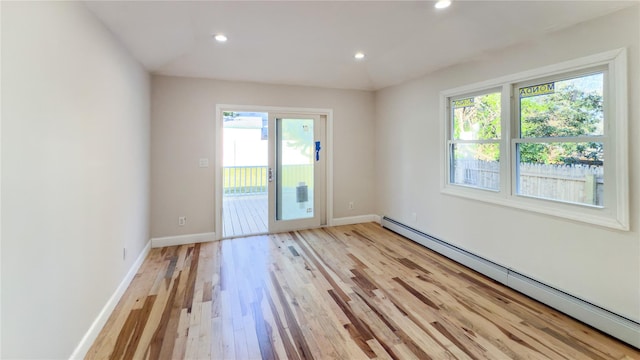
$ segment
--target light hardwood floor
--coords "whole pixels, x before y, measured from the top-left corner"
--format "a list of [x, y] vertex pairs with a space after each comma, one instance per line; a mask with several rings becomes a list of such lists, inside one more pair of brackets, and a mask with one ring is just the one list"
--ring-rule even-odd
[[372, 223], [235, 239], [217, 242], [153, 249], [88, 354], [87, 359], [313, 359], [640, 359], [640, 354], [637, 350], [434, 253]]

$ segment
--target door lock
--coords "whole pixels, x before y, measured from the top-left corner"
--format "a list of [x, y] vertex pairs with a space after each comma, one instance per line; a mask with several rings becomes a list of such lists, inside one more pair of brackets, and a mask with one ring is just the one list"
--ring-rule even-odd
[[273, 170], [274, 169], [270, 168], [268, 170], [268, 182], [273, 182]]

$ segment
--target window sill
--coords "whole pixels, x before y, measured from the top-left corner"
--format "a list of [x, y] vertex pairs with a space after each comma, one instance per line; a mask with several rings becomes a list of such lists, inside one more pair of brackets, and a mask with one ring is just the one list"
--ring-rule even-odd
[[512, 195], [506, 195], [502, 193], [494, 191], [455, 185], [445, 185], [440, 192], [444, 194], [469, 199], [532, 212], [574, 221], [586, 224], [599, 226], [622, 231], [630, 231], [629, 224], [627, 219], [619, 219], [611, 209], [560, 202], [549, 200]]

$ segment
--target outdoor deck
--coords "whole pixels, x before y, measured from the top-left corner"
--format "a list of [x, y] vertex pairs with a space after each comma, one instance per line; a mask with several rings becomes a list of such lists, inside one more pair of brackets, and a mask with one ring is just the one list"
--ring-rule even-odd
[[233, 237], [267, 233], [268, 231], [267, 213], [268, 203], [268, 196], [265, 194], [225, 196], [223, 198], [223, 237]]

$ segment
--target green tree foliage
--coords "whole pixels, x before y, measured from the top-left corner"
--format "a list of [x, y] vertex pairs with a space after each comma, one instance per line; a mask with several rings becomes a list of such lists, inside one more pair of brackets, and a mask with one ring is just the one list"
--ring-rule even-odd
[[[493, 93], [480, 96], [477, 96], [472, 99], [467, 99], [466, 106], [459, 107], [454, 109], [454, 138], [465, 140], [496, 140], [500, 138], [501, 126], [501, 100], [500, 93]], [[498, 144], [490, 143], [478, 144], [473, 146], [473, 154], [458, 154], [464, 157], [470, 156], [476, 159], [486, 161], [498, 161], [500, 156]]]
[[454, 138], [460, 139], [465, 137], [465, 133], [470, 134], [471, 140], [479, 140], [500, 139], [500, 93], [493, 93], [473, 98], [473, 105], [454, 109]]
[[554, 93], [520, 99], [521, 137], [526, 138], [560, 138], [557, 143], [526, 143], [520, 144], [520, 161], [528, 163], [555, 164], [573, 164], [577, 163], [596, 164], [601, 164], [603, 151], [602, 143], [592, 142], [581, 143], [571, 142], [562, 142], [561, 138], [602, 134], [603, 114], [603, 96], [595, 92], [587, 92], [570, 84], [563, 87], [557, 88]]
[[[594, 89], [602, 89], [602, 74], [597, 74], [580, 78], [557, 82], [553, 93], [520, 98], [521, 137], [525, 138], [558, 138], [558, 142], [521, 143], [519, 147], [520, 161], [528, 163], [553, 164], [579, 164], [601, 165], [603, 157], [602, 142], [581, 142], [563, 141], [563, 138], [596, 135], [603, 135], [603, 95]], [[500, 93], [493, 93], [460, 100], [465, 105], [456, 108], [454, 102], [454, 138], [465, 140], [491, 140], [500, 138], [500, 101]], [[469, 157], [486, 161], [499, 161], [500, 154], [498, 144], [474, 144], [472, 153], [462, 152], [456, 155], [463, 158]]]

